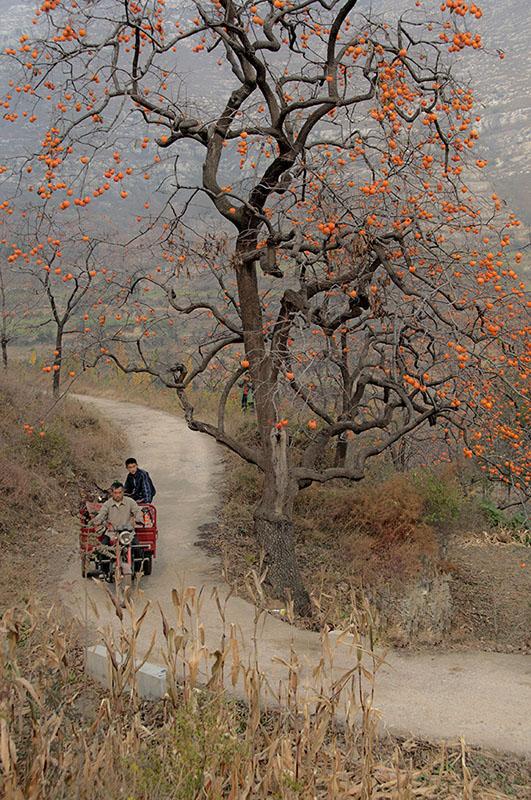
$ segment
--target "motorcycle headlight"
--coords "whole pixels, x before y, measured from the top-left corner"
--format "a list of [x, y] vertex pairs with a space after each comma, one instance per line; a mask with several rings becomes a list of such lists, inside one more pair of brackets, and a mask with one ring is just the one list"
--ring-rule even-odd
[[119, 533], [119, 541], [121, 545], [127, 545], [131, 544], [134, 536], [134, 532], [126, 530]]

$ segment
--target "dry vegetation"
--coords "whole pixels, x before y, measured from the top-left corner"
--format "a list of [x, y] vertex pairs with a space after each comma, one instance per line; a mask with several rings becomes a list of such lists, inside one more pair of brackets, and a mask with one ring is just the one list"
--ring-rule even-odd
[[21, 370], [16, 376], [1, 375], [0, 382], [0, 533], [2, 545], [2, 581], [0, 587], [0, 608], [24, 597], [32, 597], [36, 591], [41, 596], [52, 586], [58, 570], [64, 569], [65, 561], [76, 548], [78, 529], [77, 515], [80, 491], [93, 489], [110, 479], [125, 446], [123, 439], [111, 425], [73, 399], [55, 403], [37, 382], [26, 380]]
[[[313, 626], [341, 627], [360, 599], [369, 601], [380, 638], [397, 646], [433, 646], [478, 648], [508, 652], [531, 650], [531, 639], [529, 536], [516, 520], [503, 513], [489, 519], [480, 494], [465, 493], [454, 470], [446, 468], [398, 473], [387, 467], [357, 485], [313, 486], [300, 495], [296, 510], [296, 528], [299, 559], [308, 586], [312, 586], [315, 611]], [[202, 541], [205, 547], [221, 555], [229, 578], [239, 591], [245, 592], [245, 575], [261, 562], [252, 533], [252, 509], [259, 496], [257, 472], [229, 457], [219, 526], [204, 529]], [[271, 606], [280, 605], [273, 597]]]
[[[313, 625], [341, 625], [361, 599], [369, 599], [380, 636], [397, 646], [424, 645], [531, 653], [531, 609], [528, 599], [531, 593], [530, 536], [523, 521], [514, 512], [500, 513], [480, 482], [473, 485], [472, 476], [451, 467], [398, 473], [384, 460], [361, 484], [314, 486], [302, 493], [297, 504], [296, 523], [299, 557], [307, 585], [314, 587], [313, 598], [317, 608]], [[219, 526], [204, 529], [202, 544], [222, 557], [227, 575], [238, 591], [245, 592], [245, 575], [260, 562], [253, 535], [252, 508], [259, 498], [259, 476], [257, 470], [228, 454]], [[111, 367], [100, 373], [86, 372], [75, 385], [91, 393], [118, 397], [180, 415], [176, 396], [145, 374], [128, 376]], [[228, 406], [229, 429], [251, 442], [255, 432], [253, 416], [241, 417], [238, 396], [231, 397]], [[204, 419], [215, 420], [216, 410], [213, 396], [206, 392], [196, 392], [192, 400]], [[280, 604], [272, 597], [271, 606]]]
[[[297, 655], [286, 653], [285, 680], [274, 699], [253, 658], [243, 658], [233, 631], [219, 619], [224, 632], [216, 649], [208, 650], [203, 643], [198, 618], [198, 594], [188, 590], [173, 594], [175, 618], [163, 620], [169, 681], [166, 699], [158, 704], [141, 703], [137, 695], [138, 646], [143, 610], [130, 605], [115, 629], [105, 633], [108, 654], [118, 654], [110, 671], [110, 689], [99, 688], [87, 681], [74, 628], [57, 623], [55, 613], [25, 606], [6, 611], [0, 626], [0, 791], [7, 800], [113, 800], [124, 797], [136, 800], [266, 800], [344, 800], [348, 798], [408, 800], [415, 797], [489, 800], [527, 797], [529, 774], [524, 760], [496, 757], [466, 748], [465, 743], [436, 747], [418, 741], [377, 740], [377, 717], [371, 707], [371, 689], [377, 664], [354, 645], [353, 669], [309, 701], [299, 690]], [[224, 687], [239, 683], [244, 687], [242, 701], [229, 700]], [[336, 714], [349, 703], [348, 725], [337, 725]], [[324, 664], [333, 660], [332, 646], [323, 635]], [[281, 710], [263, 710], [268, 698], [281, 701]]]
[[128, 402], [137, 403], [161, 410], [180, 415], [181, 409], [176, 394], [166, 389], [154, 378], [145, 374], [137, 374], [127, 375], [112, 365], [108, 365], [105, 369], [100, 368], [78, 373], [74, 384], [76, 392], [91, 394], [96, 396], [118, 398]]
[[[48, 602], [26, 601], [28, 595], [48, 596], [50, 581], [75, 541], [76, 521], [70, 517], [68, 536], [61, 538], [58, 507], [76, 508], [78, 487], [100, 479], [108, 468], [109, 451], [119, 452], [123, 443], [114, 430], [74, 401], [60, 406], [46, 419], [46, 437], [25, 434], [22, 425], [39, 419], [50, 398], [4, 379], [0, 385], [2, 400], [2, 500], [3, 578], [1, 599], [5, 609], [0, 624], [0, 795], [8, 800], [119, 800], [234, 800], [276, 798], [283, 800], [409, 799], [413, 797], [498, 800], [528, 797], [530, 778], [525, 762], [468, 748], [462, 743], [439, 747], [419, 741], [377, 737], [377, 718], [370, 704], [378, 663], [354, 648], [353, 669], [310, 704], [300, 692], [296, 654], [286, 654], [286, 681], [278, 689], [282, 711], [253, 659], [245, 660], [221, 610], [219, 646], [210, 651], [204, 646], [199, 625], [197, 596], [192, 590], [173, 594], [175, 616], [162, 622], [170, 680], [167, 698], [159, 704], [142, 703], [137, 694], [138, 645], [143, 610], [130, 605], [104, 637], [109, 653], [122, 655], [112, 666], [109, 690], [92, 684], [84, 672], [83, 646], [85, 639], [76, 622], [62, 618]], [[310, 559], [338, 540], [346, 546], [350, 530], [340, 509], [345, 505], [367, 524], [363, 535], [370, 540], [369, 513], [377, 495], [367, 495], [363, 501], [341, 486], [334, 492], [311, 492], [297, 511]], [[417, 543], [402, 552], [399, 546], [417, 529], [419, 504], [407, 505], [400, 482], [395, 484], [402, 534], [389, 538], [410, 572], [424, 551]], [[233, 502], [227, 506], [242, 532], [248, 526], [257, 477], [248, 469], [232, 473]], [[357, 634], [373, 634], [371, 617], [345, 607], [343, 623]], [[367, 577], [385, 565], [384, 550], [376, 548], [372, 558], [365, 558]], [[437, 528], [423, 521], [422, 536], [435, 547]], [[240, 701], [230, 699], [224, 689], [236, 683], [244, 688]], [[350, 702], [349, 725], [338, 724], [337, 710]], [[324, 665], [330, 657], [331, 642], [322, 632]], [[242, 549], [241, 559], [249, 565], [249, 550]], [[332, 520], [335, 541], [326, 536]], [[386, 537], [384, 520], [377, 536]]]

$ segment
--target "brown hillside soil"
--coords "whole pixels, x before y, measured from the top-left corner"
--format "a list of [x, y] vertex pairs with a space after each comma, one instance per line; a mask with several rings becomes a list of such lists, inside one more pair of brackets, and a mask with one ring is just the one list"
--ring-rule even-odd
[[[81, 494], [86, 491], [94, 493], [96, 484], [103, 485], [122, 473], [117, 461], [125, 449], [124, 439], [112, 425], [71, 398], [55, 405], [48, 394], [31, 383], [1, 375], [0, 382], [0, 526], [1, 554], [0, 611], [10, 605], [38, 598], [44, 601], [55, 599], [55, 588], [78, 541], [79, 519], [77, 515]], [[34, 430], [28, 433], [23, 425], [32, 425]]]
[[[312, 487], [299, 496], [296, 518], [298, 554], [307, 585], [311, 588], [315, 609], [313, 620], [298, 620], [298, 625], [340, 627], [350, 616], [353, 606], [360, 608], [360, 618], [369, 615], [382, 641], [398, 647], [439, 647], [447, 649], [481, 649], [502, 652], [531, 652], [531, 552], [524, 537], [509, 533], [457, 533], [459, 518], [445, 526], [425, 523], [421, 497], [404, 475], [394, 475], [382, 482], [352, 487]], [[256, 475], [229, 459], [229, 480], [222, 489], [224, 500], [217, 525], [204, 528], [201, 544], [222, 557], [228, 578], [244, 596], [252, 591], [251, 572], [260, 572], [260, 559], [252, 532], [252, 507], [256, 497]], [[283, 601], [269, 598], [268, 603], [273, 613], [282, 613]]]
[[454, 537], [448, 550], [448, 568], [452, 577], [451, 588], [456, 612], [453, 631], [455, 644], [464, 643], [501, 652], [513, 652], [519, 649], [531, 652], [531, 548], [522, 544], [517, 544], [508, 532], [484, 532], [479, 535], [469, 534], [462, 537]]

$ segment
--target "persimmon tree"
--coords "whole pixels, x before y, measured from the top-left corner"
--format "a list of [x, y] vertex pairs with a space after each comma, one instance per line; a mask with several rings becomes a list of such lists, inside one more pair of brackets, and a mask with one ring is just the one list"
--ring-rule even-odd
[[[43, 235], [43, 220], [38, 225], [35, 216], [25, 211], [23, 219], [24, 226], [16, 232], [16, 242], [26, 242], [25, 248], [14, 243], [10, 245], [6, 261], [19, 281], [24, 281], [26, 297], [25, 306], [38, 304], [40, 314], [47, 309], [49, 315], [37, 325], [49, 336], [52, 349], [49, 356], [44, 358], [43, 371], [51, 376], [53, 397], [57, 397], [60, 392], [63, 367], [66, 353], [65, 348], [66, 340], [76, 341], [79, 350], [83, 350], [83, 335], [91, 333], [94, 317], [98, 326], [104, 325], [103, 304], [108, 283], [105, 277], [108, 269], [96, 262], [95, 251], [98, 245], [97, 241], [90, 242], [88, 236], [75, 230], [63, 231], [61, 240], [52, 234]], [[69, 377], [74, 377], [75, 373], [70, 370]], [[29, 300], [28, 293], [37, 299]]]
[[[43, 371], [52, 373], [52, 391], [55, 398], [60, 394], [62, 370], [65, 354], [65, 341], [67, 337], [80, 336], [86, 329], [85, 323], [88, 317], [85, 302], [88, 298], [97, 274], [88, 256], [84, 262], [58, 265], [56, 260], [60, 241], [53, 239], [50, 243], [50, 256], [44, 269], [37, 273], [37, 279], [41, 285], [50, 310], [50, 318], [54, 333], [54, 346], [52, 363], [42, 366]], [[70, 371], [70, 377], [74, 377], [74, 373]]]
[[[11, 89], [6, 117], [16, 123], [25, 112], [34, 125], [48, 105], [41, 150], [36, 159], [31, 188], [58, 224], [72, 213], [86, 214], [117, 185], [122, 201], [132, 200], [125, 185], [138, 172], [149, 180], [151, 166], [163, 178], [144, 206], [159, 205], [153, 217], [135, 210], [139, 233], [161, 231], [158, 262], [119, 287], [113, 304], [133, 303], [120, 328], [98, 342], [100, 354], [127, 371], [153, 374], [178, 393], [189, 427], [212, 436], [263, 472], [262, 496], [255, 513], [256, 536], [265, 553], [269, 579], [276, 592], [290, 591], [300, 612], [309, 607], [294, 553], [292, 514], [296, 492], [316, 481], [363, 479], [368, 462], [422, 426], [439, 425], [456, 431], [470, 453], [483, 447], [473, 423], [509, 381], [502, 365], [511, 358], [525, 399], [526, 362], [521, 352], [523, 289], [506, 255], [517, 220], [504, 212], [498, 197], [475, 198], [471, 184], [487, 162], [475, 153], [478, 135], [473, 90], [454, 79], [452, 56], [482, 49], [481, 37], [472, 30], [481, 8], [459, 0], [420, 3], [393, 21], [364, 12], [364, 3], [354, 1], [195, 2], [192, 18], [180, 18], [162, 2], [45, 2], [36, 14], [36, 35], [8, 51], [26, 69], [26, 80]], [[249, 441], [226, 429], [225, 402], [246, 370], [252, 375], [258, 434]], [[215, 369], [220, 372], [218, 422], [197, 418], [189, 390]], [[124, 146], [107, 155], [119, 137], [131, 142], [129, 165], [124, 168]], [[511, 434], [523, 450], [524, 429], [511, 417]], [[187, 78], [183, 71], [195, 54], [198, 69]], [[150, 168], [140, 160], [155, 148]]]
[[18, 339], [23, 337], [25, 332], [29, 328], [28, 317], [35, 302], [28, 297], [27, 286], [14, 275], [7, 260], [7, 254], [3, 247], [1, 256], [0, 271], [0, 347], [2, 363], [4, 370], [8, 370], [9, 362], [9, 347]]

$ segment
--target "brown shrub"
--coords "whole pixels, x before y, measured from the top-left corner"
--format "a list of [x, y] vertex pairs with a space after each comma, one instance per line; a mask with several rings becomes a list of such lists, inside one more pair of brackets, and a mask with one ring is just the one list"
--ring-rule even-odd
[[408, 541], [420, 535], [429, 535], [430, 529], [422, 520], [424, 508], [424, 500], [405, 474], [396, 473], [380, 483], [368, 483], [354, 489], [351, 513], [356, 527], [374, 538], [379, 546], [387, 546], [391, 544]]
[[433, 529], [424, 520], [424, 499], [421, 493], [405, 474], [394, 474], [384, 480], [372, 481], [368, 479], [355, 486], [323, 487], [312, 487], [300, 496], [297, 505], [297, 515], [305, 539], [309, 539], [333, 551], [338, 559], [349, 561], [353, 571], [368, 581], [375, 577], [412, 575], [418, 572], [424, 562], [435, 557], [437, 553], [437, 541]]
[[297, 526], [301, 560], [307, 584], [321, 589], [318, 601], [321, 621], [336, 624], [342, 620], [350, 607], [366, 598], [378, 623], [378, 633], [405, 642], [438, 641], [447, 628], [451, 613], [447, 586], [440, 588], [437, 573], [439, 550], [435, 530], [424, 521], [425, 501], [422, 493], [407, 475], [391, 474], [388, 478], [368, 479], [355, 486], [316, 486], [301, 494], [297, 507]]

